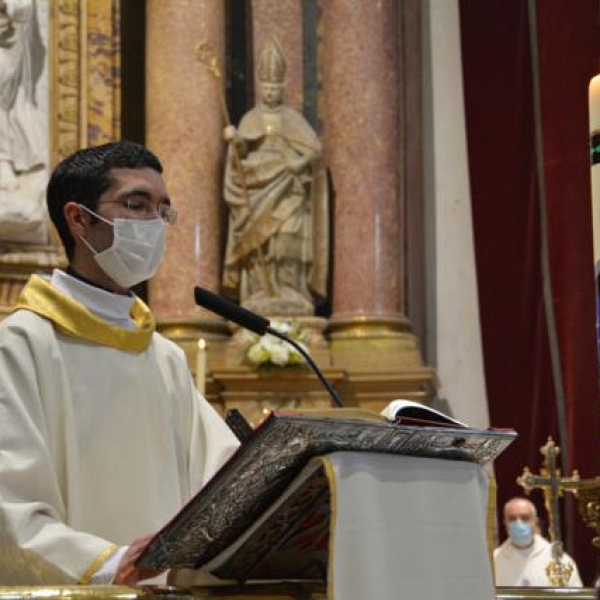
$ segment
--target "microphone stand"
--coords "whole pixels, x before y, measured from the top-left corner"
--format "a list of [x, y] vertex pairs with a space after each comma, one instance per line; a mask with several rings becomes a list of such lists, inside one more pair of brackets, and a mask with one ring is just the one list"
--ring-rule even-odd
[[343, 408], [344, 405], [339, 395], [335, 389], [324, 376], [316, 364], [310, 356], [299, 343], [270, 326], [267, 325], [266, 332], [292, 345], [303, 357], [328, 391], [334, 402], [337, 407]]

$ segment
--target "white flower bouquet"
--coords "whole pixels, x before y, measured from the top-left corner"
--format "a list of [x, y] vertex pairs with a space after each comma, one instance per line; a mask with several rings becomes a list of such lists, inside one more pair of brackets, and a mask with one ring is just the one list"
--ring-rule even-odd
[[[279, 338], [267, 333], [262, 336], [247, 332], [248, 336], [248, 346], [246, 352], [246, 357], [251, 364], [258, 367], [263, 366], [283, 366], [304, 364], [304, 359], [297, 349]], [[272, 328], [296, 341], [307, 353], [309, 351], [305, 343], [307, 337], [306, 332], [297, 321], [280, 321], [274, 320], [270, 322]]]

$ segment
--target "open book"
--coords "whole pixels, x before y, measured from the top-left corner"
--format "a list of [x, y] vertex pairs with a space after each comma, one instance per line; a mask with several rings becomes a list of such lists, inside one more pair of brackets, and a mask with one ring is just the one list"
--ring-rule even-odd
[[[292, 560], [283, 560], [286, 540], [294, 542], [294, 531], [303, 532], [305, 540], [312, 539], [312, 551], [323, 554], [327, 550], [318, 534], [328, 527], [328, 490], [320, 462], [315, 457], [337, 451], [379, 452], [486, 463], [502, 452], [517, 437], [515, 432], [471, 429], [460, 423], [443, 423], [443, 427], [396, 424], [383, 415], [364, 409], [337, 409], [272, 412], [212, 479], [151, 541], [136, 563], [141, 568], [198, 568], [210, 566], [211, 571], [223, 577], [237, 580], [299, 577], [312, 579], [320, 569], [318, 560], [311, 560], [305, 546], [302, 555], [291, 553]], [[277, 549], [277, 557], [265, 568], [265, 561], [249, 560], [265, 557], [268, 549]], [[442, 414], [428, 408], [428, 417]]]
[[469, 426], [443, 413], [424, 404], [404, 399], [398, 399], [389, 403], [387, 407], [382, 411], [382, 415], [391, 421], [400, 424], [443, 426], [451, 426], [461, 428], [468, 428]]

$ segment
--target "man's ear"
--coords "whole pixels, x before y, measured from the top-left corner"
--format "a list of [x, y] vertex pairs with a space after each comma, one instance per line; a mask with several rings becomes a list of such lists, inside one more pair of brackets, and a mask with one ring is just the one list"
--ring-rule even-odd
[[82, 237], [86, 237], [85, 235], [89, 226], [91, 221], [90, 216], [86, 211], [82, 210], [80, 205], [75, 202], [68, 202], [64, 207], [64, 216], [70, 232], [74, 240], [78, 240]]

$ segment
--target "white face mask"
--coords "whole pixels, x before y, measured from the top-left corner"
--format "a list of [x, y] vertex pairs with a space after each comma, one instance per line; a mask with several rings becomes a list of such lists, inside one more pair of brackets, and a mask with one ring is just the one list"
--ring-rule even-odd
[[83, 205], [79, 205], [91, 214], [114, 227], [114, 234], [112, 246], [98, 253], [85, 239], [81, 238], [84, 243], [94, 254], [94, 258], [103, 271], [122, 288], [129, 288], [152, 277], [156, 272], [164, 256], [166, 248], [166, 222], [160, 218], [147, 220], [143, 219], [124, 219], [116, 218], [112, 222], [95, 213]]

